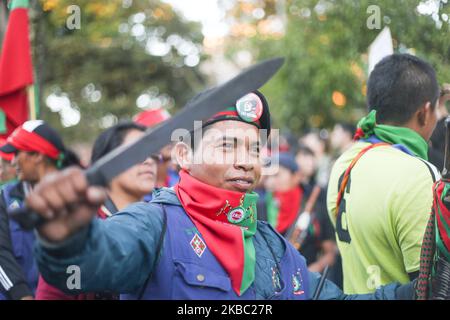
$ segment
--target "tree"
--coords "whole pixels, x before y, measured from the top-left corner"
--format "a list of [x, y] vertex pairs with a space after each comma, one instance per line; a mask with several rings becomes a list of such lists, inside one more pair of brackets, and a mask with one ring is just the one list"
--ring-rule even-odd
[[[111, 125], [121, 118], [129, 118], [141, 110], [136, 105], [144, 108], [161, 106], [173, 111], [183, 105], [203, 84], [204, 80], [198, 69], [198, 64], [203, 57], [200, 52], [203, 38], [199, 24], [184, 21], [170, 6], [157, 0], [112, 0], [108, 1], [92, 0], [41, 0], [34, 14], [39, 19], [34, 19], [33, 29], [35, 33], [33, 44], [35, 65], [42, 90], [42, 118], [50, 122], [52, 126], [59, 128], [67, 142], [91, 142], [103, 128]], [[48, 106], [53, 112], [49, 111], [44, 105]]]
[[[265, 30], [261, 27], [281, 14], [273, 9], [273, 1], [253, 1], [253, 6], [245, 16], [233, 17], [239, 22], [245, 21], [246, 25], [254, 28], [255, 32], [251, 33], [251, 27], [248, 36], [237, 35], [229, 41], [233, 48], [229, 50], [231, 55], [242, 50], [250, 51], [255, 60], [276, 56], [286, 56], [286, 66], [262, 89], [269, 97], [277, 127], [288, 127], [298, 132], [309, 127], [329, 127], [338, 120], [357, 121], [365, 112], [365, 95], [367, 75], [367, 55], [368, 47], [384, 26], [390, 26], [394, 41], [394, 47], [397, 52], [411, 52], [431, 62], [436, 68], [440, 82], [449, 82], [450, 66], [450, 3], [437, 0], [427, 1], [430, 6], [425, 6], [425, 1], [413, 0], [381, 0], [377, 1], [365, 0], [296, 0], [284, 1], [284, 16], [281, 20], [285, 22], [283, 33], [271, 32], [271, 28]], [[374, 10], [367, 10], [374, 5], [379, 13], [379, 28], [370, 29]], [[255, 15], [257, 8], [262, 9], [264, 14]]]

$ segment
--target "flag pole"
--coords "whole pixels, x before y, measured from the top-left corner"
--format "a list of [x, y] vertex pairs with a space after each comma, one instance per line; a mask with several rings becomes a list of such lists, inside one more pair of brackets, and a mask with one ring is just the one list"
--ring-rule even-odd
[[27, 87], [27, 91], [29, 110], [29, 119], [32, 120], [37, 120], [36, 103], [35, 90], [35, 86], [33, 85], [31, 85]]

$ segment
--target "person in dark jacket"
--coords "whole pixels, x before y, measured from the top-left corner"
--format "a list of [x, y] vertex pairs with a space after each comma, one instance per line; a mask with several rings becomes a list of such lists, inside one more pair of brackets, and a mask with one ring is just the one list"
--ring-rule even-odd
[[450, 101], [450, 83], [445, 83], [447, 84], [442, 85], [441, 92], [437, 109], [437, 121], [436, 127], [430, 139], [429, 147], [428, 151], [429, 161], [434, 165], [440, 170], [442, 170], [444, 166], [445, 134], [446, 130], [445, 125], [445, 121], [449, 114], [447, 107], [448, 101]]
[[25, 196], [31, 191], [32, 187], [46, 176], [51, 174], [70, 165], [79, 165], [78, 157], [65, 147], [58, 133], [44, 122], [40, 120], [26, 122], [12, 133], [5, 144], [0, 148], [0, 152], [14, 155], [13, 163], [16, 168], [19, 181], [6, 184], [1, 188], [0, 205], [0, 300], [9, 299], [13, 300], [24, 299], [33, 299], [38, 279], [38, 271], [33, 252], [35, 237], [33, 231], [25, 231], [13, 220], [9, 218], [9, 211], [22, 206]]
[[[49, 283], [66, 292], [80, 292], [106, 290], [123, 292], [125, 299], [311, 299], [318, 286], [321, 275], [307, 271], [305, 259], [280, 235], [266, 223], [257, 221], [256, 202], [258, 197], [253, 191], [261, 175], [261, 165], [259, 161], [259, 134], [269, 134], [270, 120], [268, 104], [260, 92], [252, 92], [209, 119], [204, 119], [200, 143], [192, 148], [182, 141], [175, 146], [175, 155], [181, 167], [179, 183], [173, 188], [164, 188], [157, 192], [151, 203], [136, 203], [106, 220], [94, 219], [96, 209], [107, 198], [103, 189], [89, 186], [82, 171], [76, 168], [69, 169], [52, 180], [42, 182], [27, 199], [28, 207], [48, 221], [38, 229], [39, 241], [36, 250], [38, 263], [43, 276]], [[326, 280], [319, 299], [407, 299], [413, 297], [413, 284], [390, 284], [369, 295], [347, 296], [332, 283]], [[74, 285], [68, 286], [68, 276], [78, 278]], [[78, 273], [67, 272], [72, 265], [78, 266]]]

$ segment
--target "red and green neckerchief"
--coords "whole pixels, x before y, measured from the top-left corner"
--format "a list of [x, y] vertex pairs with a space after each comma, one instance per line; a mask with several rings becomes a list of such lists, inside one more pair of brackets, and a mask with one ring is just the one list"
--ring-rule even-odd
[[236, 192], [211, 186], [192, 177], [188, 172], [181, 170], [179, 183], [174, 187], [177, 195], [185, 211], [201, 234], [210, 250], [228, 274], [231, 280], [233, 290], [240, 296], [251, 286], [255, 277], [255, 250], [252, 238], [256, 231], [257, 223], [257, 217], [256, 204], [258, 196], [255, 192], [249, 193]]

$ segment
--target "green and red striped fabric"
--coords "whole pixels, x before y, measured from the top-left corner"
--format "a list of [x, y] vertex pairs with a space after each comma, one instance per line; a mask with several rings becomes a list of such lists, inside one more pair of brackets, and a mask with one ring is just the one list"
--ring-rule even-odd
[[[256, 204], [258, 196], [255, 192], [249, 193], [242, 193], [213, 187], [194, 178], [186, 171], [180, 170], [180, 182], [174, 188], [183, 207], [204, 239], [208, 248], [229, 275], [233, 289], [239, 297], [251, 286], [255, 277], [255, 263], [256, 255], [252, 237], [256, 233], [257, 219]], [[240, 210], [234, 222], [230, 222], [233, 210]]]
[[427, 225], [423, 241], [420, 258], [420, 267], [418, 280], [416, 288], [417, 300], [425, 300], [429, 298], [431, 289], [430, 287], [431, 277], [433, 273], [433, 266], [434, 262], [438, 256], [450, 261], [450, 213], [450, 181], [444, 180], [438, 180], [433, 187], [433, 206], [429, 221]]

